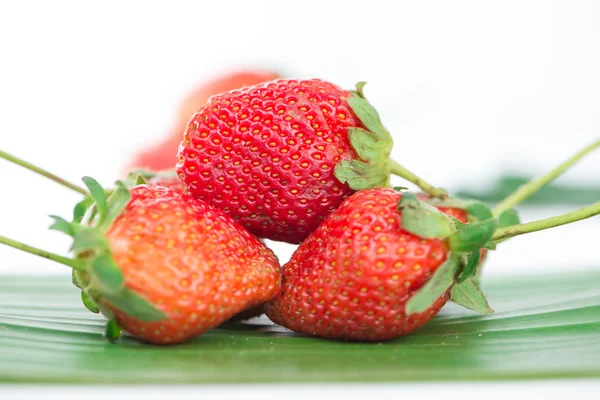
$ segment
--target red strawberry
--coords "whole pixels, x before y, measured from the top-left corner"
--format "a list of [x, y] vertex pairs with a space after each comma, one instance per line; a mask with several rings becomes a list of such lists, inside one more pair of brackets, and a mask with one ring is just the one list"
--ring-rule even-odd
[[178, 173], [192, 195], [224, 210], [259, 237], [296, 243], [300, 242], [311, 232], [356, 189], [389, 185], [389, 175], [395, 164], [389, 160], [392, 143], [391, 137], [381, 124], [376, 112], [363, 98], [329, 83], [318, 80], [278, 80], [213, 96], [208, 104], [197, 112], [189, 123], [179, 153]]
[[[398, 210], [398, 203], [404, 195], [391, 189], [371, 189], [358, 192], [349, 198], [318, 227], [299, 247], [282, 271], [282, 290], [279, 296], [266, 305], [266, 314], [274, 322], [297, 332], [320, 337], [365, 340], [379, 340], [390, 339], [414, 331], [439, 312], [448, 299], [451, 282], [436, 292], [424, 308], [408, 316], [407, 303], [431, 281], [441, 267], [448, 268], [451, 246], [446, 239], [422, 238], [403, 227], [403, 213], [414, 212]], [[464, 210], [440, 207], [440, 211], [467, 223], [467, 215]], [[419, 225], [430, 226], [420, 215], [415, 219]], [[445, 219], [449, 217], [439, 213]]]
[[270, 81], [279, 77], [275, 74], [270, 72], [248, 71], [240, 71], [223, 75], [215, 79], [211, 80], [199, 87], [187, 96], [181, 104], [178, 110], [174, 126], [166, 138], [160, 142], [145, 149], [135, 156], [128, 169], [134, 169], [141, 168], [153, 171], [159, 171], [169, 169], [173, 169], [177, 161], [177, 150], [182, 138], [188, 122], [192, 116], [200, 107], [204, 105], [211, 96], [222, 92], [239, 88], [248, 85], [253, 85], [261, 82]]
[[129, 202], [129, 191], [122, 186], [110, 196], [105, 207], [104, 190], [88, 180], [87, 184], [96, 200], [97, 213], [92, 227], [76, 223], [70, 223], [58, 218], [54, 228], [68, 233], [74, 237], [74, 250], [79, 256], [81, 265], [75, 273], [78, 286], [85, 288], [88, 303], [93, 302], [108, 316], [133, 335], [155, 344], [181, 343], [221, 324], [237, 313], [273, 298], [279, 291], [279, 267], [275, 255], [247, 231], [222, 212], [179, 191], [148, 185], [134, 186]]
[[204, 106], [210, 97], [224, 92], [241, 88], [245, 86], [254, 85], [264, 82], [271, 81], [279, 78], [278, 74], [272, 72], [252, 70], [250, 70], [227, 73], [212, 79], [197, 88], [188, 95], [180, 105], [177, 115], [177, 126], [179, 130], [179, 142], [191, 117], [197, 112], [200, 107]]

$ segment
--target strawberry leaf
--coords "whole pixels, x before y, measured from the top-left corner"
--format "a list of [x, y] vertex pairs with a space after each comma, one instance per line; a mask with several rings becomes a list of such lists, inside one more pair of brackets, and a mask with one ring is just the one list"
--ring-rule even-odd
[[455, 280], [455, 276], [460, 266], [460, 256], [450, 253], [445, 263], [440, 266], [426, 284], [419, 289], [410, 299], [406, 304], [405, 311], [407, 315], [422, 313], [432, 306], [434, 302], [448, 290], [453, 284]]
[[457, 282], [462, 283], [467, 279], [475, 275], [479, 261], [480, 261], [481, 253], [478, 249], [469, 253], [465, 253], [461, 256], [462, 258], [463, 269], [457, 278]]
[[64, 219], [64, 218], [57, 216], [52, 215], [50, 216], [53, 220], [54, 218], [54, 223], [48, 228], [51, 230], [55, 230], [66, 234], [72, 237], [75, 235], [75, 230], [72, 224]]
[[114, 185], [118, 188], [109, 196], [107, 203], [107, 208], [106, 215], [103, 221], [99, 226], [100, 230], [105, 231], [111, 226], [114, 221], [122, 212], [129, 202], [131, 198], [131, 194], [125, 185], [122, 181], [117, 181]]
[[520, 219], [518, 214], [516, 210], [512, 209], [510, 209], [505, 211], [499, 216], [498, 223], [499, 228], [502, 228], [520, 224]]
[[135, 179], [135, 185], [133, 186], [144, 185], [142, 184], [147, 184], [148, 182], [147, 178], [141, 174], [138, 174]]
[[100, 252], [109, 252], [109, 245], [104, 235], [98, 229], [91, 227], [80, 225], [74, 225], [75, 230], [74, 239], [71, 249], [75, 254], [90, 251], [97, 253]]
[[73, 211], [73, 222], [79, 223], [82, 219], [86, 213], [88, 209], [93, 203], [93, 199], [89, 196], [85, 196], [84, 199], [76, 204]]
[[107, 323], [105, 333], [106, 338], [111, 342], [113, 342], [113, 343], [117, 341], [121, 335], [123, 328], [117, 323], [115, 319], [110, 319]]
[[80, 289], [82, 289], [82, 285], [79, 280], [75, 269], [73, 269], [71, 273], [72, 283], [75, 286]]
[[489, 241], [486, 243], [481, 247], [490, 250], [496, 250], [496, 243], [492, 241]]
[[144, 184], [148, 183], [148, 180], [152, 178], [157, 177], [173, 178], [177, 176], [176, 170], [171, 169], [160, 171], [152, 171], [140, 169], [129, 171], [127, 178], [126, 178], [124, 182], [126, 187], [130, 188], [136, 186], [140, 184]]
[[83, 177], [82, 179], [85, 184], [90, 192], [91, 197], [96, 204], [96, 207], [98, 211], [100, 222], [104, 219], [104, 216], [106, 212], [107, 204], [107, 200], [105, 191], [99, 183], [94, 179], [90, 177]]
[[497, 222], [494, 218], [490, 220], [463, 225], [458, 231], [449, 237], [450, 248], [456, 252], [464, 252], [477, 251], [486, 245], [486, 244], [492, 237], [497, 227]]
[[444, 239], [456, 233], [457, 229], [454, 220], [449, 216], [443, 213], [437, 209], [417, 199], [415, 195], [405, 192], [400, 200], [398, 204], [398, 210], [402, 212], [402, 227], [408, 231], [423, 238], [431, 238]]
[[83, 291], [81, 291], [81, 298], [82, 302], [87, 309], [93, 313], [99, 313], [99, 309], [95, 302]]
[[130, 316], [142, 321], [146, 321], [150, 322], [163, 320], [168, 316], [153, 306], [146, 299], [126, 288], [114, 295], [103, 295], [104, 298], [115, 307]]
[[[361, 160], [375, 163], [384, 161], [385, 163], [388, 158], [391, 151], [392, 145], [392, 141], [383, 141], [374, 134], [361, 128], [349, 128], [348, 133], [350, 141], [354, 149]], [[385, 169], [385, 165], [380, 166]]]
[[365, 83], [360, 81], [357, 85], [356, 97], [348, 97], [348, 102], [352, 110], [367, 129], [357, 128], [348, 128], [348, 135], [349, 140], [359, 159], [342, 161], [335, 166], [335, 176], [342, 183], [347, 183], [353, 190], [358, 190], [376, 187], [388, 187], [391, 170], [389, 158], [393, 145], [392, 137], [382, 124], [378, 114], [374, 107], [365, 99], [362, 90]]
[[347, 183], [353, 190], [360, 190], [375, 187], [384, 187], [389, 186], [389, 172], [381, 168], [376, 164], [370, 164], [357, 160], [344, 160], [336, 165], [334, 172], [337, 179], [342, 183]]
[[366, 84], [366, 82], [362, 81], [360, 82], [359, 82], [355, 85], [356, 87], [355, 93], [360, 97], [364, 99], [366, 99], [365, 95], [364, 94], [364, 87]]
[[389, 132], [385, 129], [375, 108], [366, 100], [360, 97], [350, 97], [348, 102], [352, 110], [369, 131], [373, 132], [380, 140], [391, 142], [392, 140]]
[[108, 294], [118, 294], [123, 288], [125, 280], [121, 271], [113, 259], [107, 255], [100, 255], [94, 259], [91, 265], [91, 273], [94, 279], [94, 283], [98, 285], [98, 289], [103, 295]]
[[493, 218], [492, 210], [485, 204], [481, 202], [477, 201], [473, 201], [468, 203], [465, 208], [465, 209], [469, 215], [480, 221], [487, 220]]
[[454, 285], [451, 291], [450, 297], [453, 302], [464, 307], [483, 314], [489, 314], [495, 312], [490, 307], [486, 298], [482, 291], [472, 279], [468, 279], [461, 283]]

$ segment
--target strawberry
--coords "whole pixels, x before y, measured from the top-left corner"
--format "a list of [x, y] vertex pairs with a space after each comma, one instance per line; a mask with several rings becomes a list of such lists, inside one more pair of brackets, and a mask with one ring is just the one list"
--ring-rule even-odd
[[186, 97], [179, 107], [174, 125], [170, 132], [162, 141], [142, 150], [135, 156], [130, 164], [129, 169], [143, 168], [152, 171], [157, 171], [173, 169], [177, 161], [177, 150], [190, 117], [214, 95], [226, 91], [275, 79], [279, 77], [274, 73], [257, 71], [240, 71], [223, 75], [211, 80], [197, 88]]
[[[481, 247], [492, 235], [477, 222], [467, 225], [467, 212], [461, 208], [439, 206], [439, 211], [417, 199], [414, 195], [389, 189], [376, 188], [357, 192], [346, 200], [302, 243], [282, 270], [282, 290], [278, 297], [267, 303], [266, 314], [274, 322], [297, 332], [320, 337], [363, 340], [385, 340], [412, 332], [438, 313], [447, 300], [456, 275], [473, 289], [473, 263], [477, 263]], [[477, 230], [477, 243], [455, 239], [467, 229]], [[481, 299], [477, 305], [462, 301], [463, 305], [483, 311], [491, 311]], [[461, 286], [454, 295], [459, 298]]]
[[[94, 181], [88, 178], [86, 182], [95, 201], [95, 214], [89, 224], [89, 215], [83, 217], [82, 223], [70, 223], [58, 217], [53, 227], [74, 237], [73, 250], [78, 258], [73, 262], [76, 284], [84, 290], [83, 299], [90, 309], [98, 308], [115, 323], [133, 335], [154, 344], [181, 343], [221, 324], [237, 313], [257, 305], [274, 297], [279, 289], [279, 266], [274, 254], [242, 227], [222, 212], [179, 191], [150, 185], [139, 185], [128, 191], [123, 184], [106, 199], [104, 190]], [[76, 221], [82, 216], [77, 211]]]
[[212, 79], [198, 87], [190, 93], [187, 96], [180, 105], [177, 114], [177, 120], [176, 124], [179, 130], [179, 142], [190, 119], [208, 100], [212, 96], [224, 92], [241, 88], [245, 86], [253, 85], [274, 80], [279, 78], [278, 74], [270, 71], [246, 70], [242, 70], [224, 74]]
[[315, 80], [278, 80], [236, 90], [212, 97], [190, 120], [179, 153], [179, 162], [176, 169], [192, 195], [224, 210], [258, 237], [300, 244], [342, 201], [356, 190], [370, 187], [389, 186], [390, 172], [399, 165], [389, 159], [392, 146], [391, 136], [383, 127], [376, 112], [362, 96], [362, 84], [356, 93], [343, 90], [331, 83]]

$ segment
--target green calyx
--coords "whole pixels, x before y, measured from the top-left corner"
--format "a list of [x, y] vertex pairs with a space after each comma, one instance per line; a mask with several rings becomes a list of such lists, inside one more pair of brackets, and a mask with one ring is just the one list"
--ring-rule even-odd
[[158, 177], [167, 178], [173, 178], [177, 177], [176, 171], [171, 169], [160, 171], [152, 171], [139, 169], [130, 171], [127, 177], [124, 182], [128, 188], [143, 184], [147, 184], [150, 179]]
[[358, 190], [376, 187], [388, 187], [390, 183], [391, 165], [390, 155], [393, 147], [393, 141], [389, 132], [385, 129], [375, 108], [365, 98], [363, 92], [365, 82], [359, 82], [356, 86], [355, 96], [347, 99], [351, 109], [364, 125], [366, 129], [352, 127], [348, 129], [349, 140], [359, 159], [341, 161], [335, 168], [335, 176], [341, 183], [347, 183], [353, 190]]
[[354, 96], [349, 97], [347, 101], [354, 114], [361, 121], [364, 128], [353, 127], [348, 129], [348, 139], [357, 156], [355, 159], [342, 161], [337, 164], [334, 171], [336, 178], [342, 183], [348, 184], [351, 189], [358, 190], [379, 187], [389, 187], [391, 173], [412, 183], [433, 197], [440, 198], [447, 198], [447, 192], [443, 189], [435, 187], [402, 165], [390, 158], [393, 145], [392, 137], [382, 123], [377, 110], [366, 100], [363, 90], [366, 82], [359, 82], [356, 86], [356, 90], [351, 92]]
[[[444, 264], [440, 266], [426, 284], [417, 291], [406, 304], [406, 314], [420, 313], [426, 310], [442, 295], [451, 288], [450, 299], [461, 306], [483, 313], [493, 312], [475, 279], [482, 249], [496, 249], [492, 239], [497, 229], [515, 225], [520, 223], [517, 213], [511, 209], [494, 218], [488, 206], [481, 202], [459, 199], [431, 200], [430, 204], [420, 200], [413, 194], [405, 192], [398, 204], [398, 210], [402, 212], [402, 227], [408, 231], [425, 239], [437, 239], [447, 241], [450, 251]], [[465, 209], [469, 216], [469, 223], [462, 223], [455, 218], [439, 211], [435, 206]]]
[[[77, 260], [81, 261], [79, 268], [73, 270], [73, 283], [82, 290], [82, 303], [91, 311], [97, 314], [100, 310], [112, 320], [112, 313], [103, 305], [106, 301], [112, 306], [135, 318], [144, 321], [159, 321], [166, 318], [165, 314], [153, 306], [146, 300], [126, 287], [124, 276], [112, 256], [110, 246], [105, 235], [115, 221], [129, 202], [131, 195], [124, 182], [116, 181], [116, 189], [107, 192], [94, 178], [84, 177], [83, 180], [89, 191], [89, 195], [76, 205], [73, 214], [73, 221], [69, 222], [61, 217], [52, 216], [55, 222], [50, 228], [64, 233], [73, 238], [71, 249]], [[115, 328], [111, 328], [111, 332], [116, 332]]]

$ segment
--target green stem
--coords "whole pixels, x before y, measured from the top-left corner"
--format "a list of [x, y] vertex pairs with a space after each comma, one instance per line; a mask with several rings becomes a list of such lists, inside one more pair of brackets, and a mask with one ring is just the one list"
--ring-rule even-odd
[[549, 218], [499, 229], [497, 230], [492, 238], [492, 241], [499, 242], [512, 237], [528, 233], [547, 229], [567, 224], [592, 217], [600, 214], [600, 202], [599, 202], [592, 205], [564, 214]]
[[4, 244], [22, 251], [42, 257], [68, 266], [74, 269], [79, 270], [84, 270], [84, 266], [80, 261], [65, 257], [36, 248], [22, 243], [8, 238], [0, 235], [0, 243]]
[[600, 147], [600, 139], [585, 148], [543, 176], [539, 177], [520, 187], [514, 192], [498, 204], [493, 211], [494, 216], [498, 216], [503, 212], [514, 207], [532, 195], [540, 189], [554, 180], [561, 175], [568, 169], [576, 163], [587, 154]]
[[85, 189], [77, 185], [67, 181], [55, 175], [36, 166], [25, 161], [0, 150], [0, 157], [25, 168], [31, 171], [35, 172], [56, 182], [64, 186], [82, 194], [87, 195], [88, 193]]
[[443, 198], [447, 197], [447, 192], [428, 183], [392, 159], [390, 159], [391, 172], [396, 175], [403, 178], [408, 181], [414, 184], [418, 187], [425, 192], [429, 194], [433, 197]]

